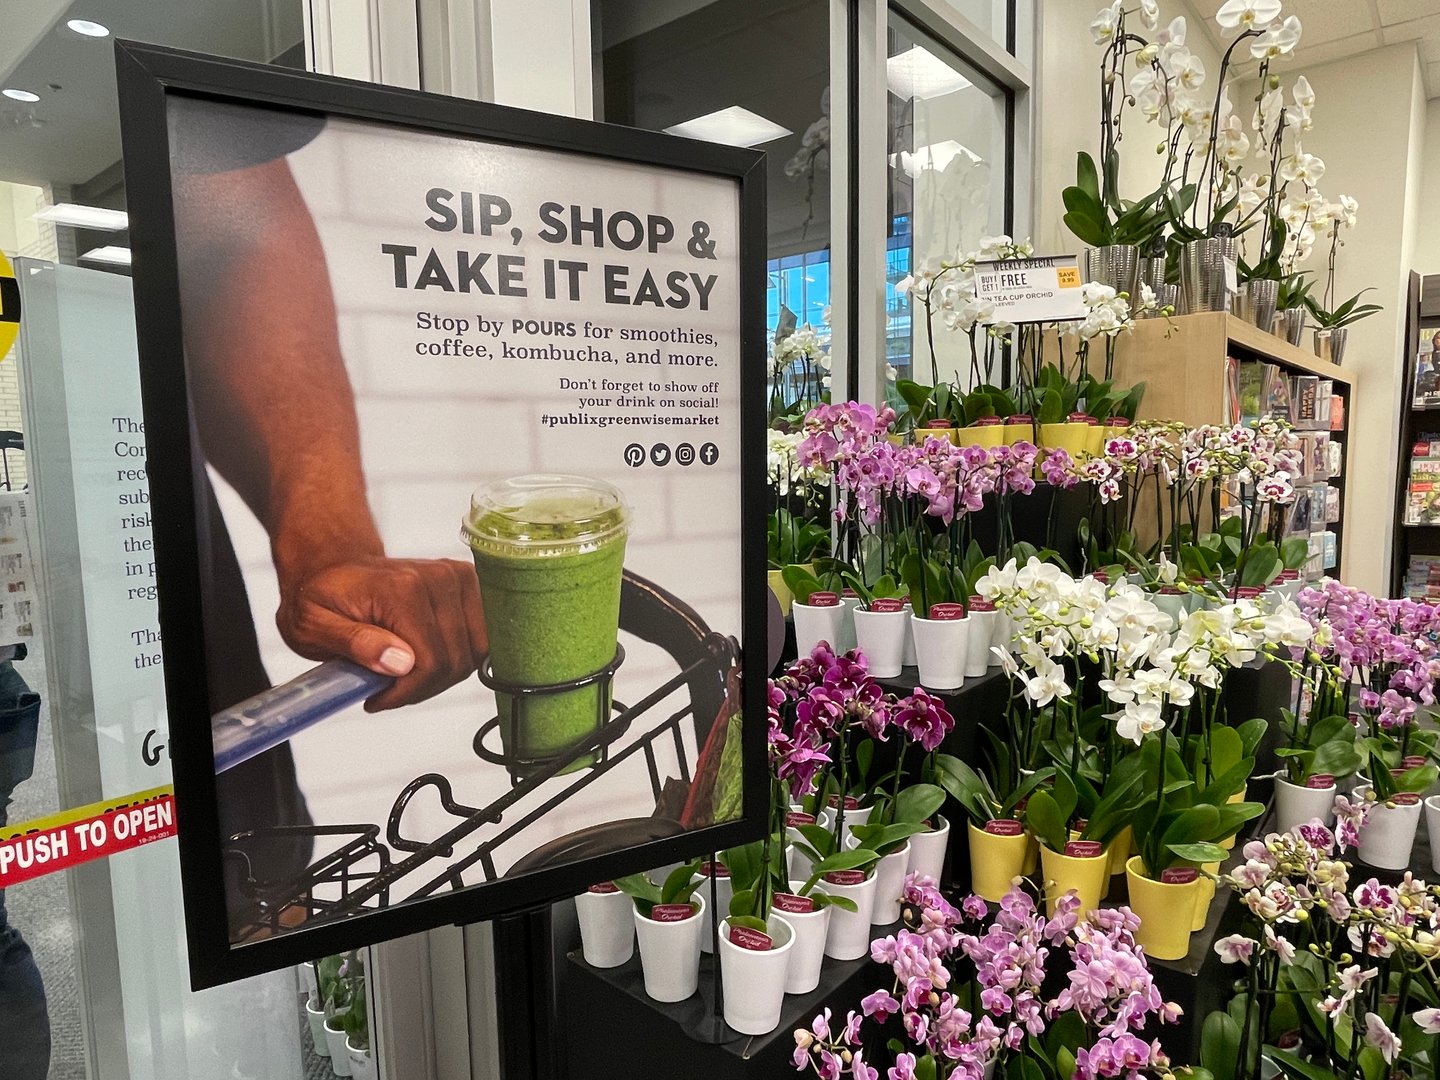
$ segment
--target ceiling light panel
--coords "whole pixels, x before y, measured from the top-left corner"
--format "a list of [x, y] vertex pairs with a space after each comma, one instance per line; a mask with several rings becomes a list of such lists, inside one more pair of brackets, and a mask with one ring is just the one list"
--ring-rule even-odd
[[737, 147], [753, 147], [793, 134], [790, 130], [740, 106], [735, 105], [664, 129], [669, 133]]
[[105, 246], [92, 249], [79, 257], [79, 261], [86, 262], [125, 266], [130, 266], [132, 261], [131, 251], [130, 247], [114, 246]]
[[903, 99], [926, 99], [940, 97], [971, 86], [971, 82], [945, 62], [921, 46], [915, 47], [887, 59], [887, 81], [890, 91]]
[[43, 208], [34, 214], [34, 218], [56, 224], [101, 231], [120, 231], [128, 228], [128, 215], [125, 211], [68, 203], [63, 203]]

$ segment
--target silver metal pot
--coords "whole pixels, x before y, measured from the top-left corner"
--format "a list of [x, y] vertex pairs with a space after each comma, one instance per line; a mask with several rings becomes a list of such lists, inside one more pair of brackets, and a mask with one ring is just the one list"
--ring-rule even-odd
[[1273, 323], [1278, 295], [1279, 282], [1274, 280], [1257, 279], [1242, 283], [1234, 299], [1232, 310], [1236, 316], [1256, 326], [1269, 332]]
[[1306, 311], [1302, 306], [1281, 311], [1277, 313], [1277, 333], [1290, 344], [1297, 347], [1302, 344], [1305, 325]]
[[1316, 328], [1313, 339], [1315, 355], [1320, 359], [1330, 361], [1338, 366], [1342, 364], [1348, 332], [1348, 328], [1341, 327], [1328, 329]]
[[1106, 285], [1128, 295], [1133, 303], [1137, 300], [1140, 265], [1140, 249], [1134, 245], [1110, 245], [1102, 247], [1087, 249], [1082, 256], [1082, 271], [1087, 282]]
[[1234, 236], [1204, 237], [1188, 242], [1182, 247], [1180, 261], [1180, 289], [1184, 313], [1231, 311], [1231, 292], [1227, 285], [1227, 261], [1233, 266], [1238, 250], [1238, 241]]

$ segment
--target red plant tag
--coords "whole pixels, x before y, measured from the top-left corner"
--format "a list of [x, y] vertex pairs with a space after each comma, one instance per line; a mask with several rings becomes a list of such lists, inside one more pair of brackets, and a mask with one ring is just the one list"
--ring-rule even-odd
[[971, 612], [992, 612], [996, 610], [994, 602], [978, 595], [971, 595], [968, 600], [968, 607]]
[[665, 923], [684, 921], [697, 913], [696, 907], [689, 903], [676, 903], [672, 904], [658, 904], [652, 907], [650, 916], [653, 921]]
[[770, 951], [774, 945], [770, 936], [760, 931], [745, 927], [731, 927], [729, 931], [729, 939], [731, 943], [742, 949], [750, 951]]
[[1099, 423], [1096, 419], [1083, 412], [1076, 411], [1068, 415], [1067, 422], [1074, 423], [1084, 423], [1093, 425]]
[[892, 598], [877, 598], [871, 604], [870, 611], [876, 613], [894, 613], [904, 611], [904, 604], [900, 599]]
[[1396, 794], [1392, 800], [1398, 805], [1411, 806], [1420, 803], [1421, 799], [1419, 794], [1410, 792]]
[[941, 621], [955, 621], [965, 618], [965, 611], [963, 605], [956, 603], [939, 603], [931, 606], [929, 614], [930, 620]]
[[1005, 422], [998, 416], [982, 417], [976, 420], [972, 427], [987, 426], [994, 426], [1001, 425]]
[[845, 600], [858, 599], [858, 593], [852, 588], [847, 586], [843, 590], [842, 595]]
[[1116, 428], [1129, 428], [1131, 421], [1126, 417], [1117, 415], [1113, 415], [1104, 419], [1103, 424], [1104, 426]]
[[593, 894], [613, 894], [619, 891], [618, 887], [612, 882], [602, 882], [590, 886], [586, 891]]
[[1093, 571], [1091, 575], [1095, 580], [1103, 584], [1109, 584], [1109, 577], [1107, 572], [1103, 569]]
[[[854, 811], [859, 809], [859, 801], [857, 797], [847, 795], [844, 799], [844, 807], [847, 812]], [[838, 793], [829, 796], [828, 804], [830, 808], [835, 809], [839, 808], [840, 804], [840, 797]]]
[[1317, 774], [1306, 779], [1305, 787], [1311, 789], [1326, 789], [1334, 786], [1335, 782], [1334, 776], [1330, 774]]
[[726, 878], [730, 877], [730, 871], [724, 863], [706, 861], [701, 864], [700, 872], [702, 876], [709, 877]]
[[1298, 1047], [1301, 1042], [1301, 1032], [1298, 1030], [1293, 1030], [1282, 1033], [1276, 1040], [1276, 1044], [1279, 1048], [1287, 1050], [1292, 1050]]
[[772, 906], [777, 910], [790, 913], [813, 913], [816, 909], [815, 901], [811, 898], [794, 894], [782, 893], [773, 895]]
[[1406, 769], [1410, 769], [1422, 767], [1427, 763], [1427, 758], [1423, 755], [1410, 755], [1402, 758], [1402, 767]]
[[1006, 836], [1017, 836], [1022, 834], [1023, 827], [1020, 821], [1012, 819], [990, 819], [984, 826], [983, 831], [991, 835]]
[[840, 605], [840, 598], [838, 594], [831, 592], [815, 592], [810, 595], [808, 602], [806, 606], [813, 607], [835, 607]]
[[1195, 881], [1198, 877], [1198, 869], [1191, 867], [1179, 867], [1163, 870], [1160, 879], [1161, 883], [1181, 885]]
[[949, 429], [952, 425], [948, 420], [940, 419], [936, 419], [927, 422], [925, 426], [928, 429]]
[[[1170, 585], [1165, 585], [1158, 590], [1160, 595], [1174, 596], [1175, 595], [1182, 595], [1182, 591], [1178, 586]], [[1158, 769], [1157, 774], [1158, 777]]]
[[1280, 570], [1279, 580], [1292, 581], [1298, 579], [1300, 575], [1298, 570], [1290, 568]]
[[1393, 768], [1389, 770], [1392, 776], [1398, 778], [1404, 775], [1408, 770], [1402, 766], [1397, 768]]
[[1097, 841], [1076, 840], [1066, 843], [1063, 854], [1068, 857], [1077, 858], [1092, 858], [1099, 857], [1103, 851], [1102, 845]]
[[1031, 415], [1025, 414], [1014, 414], [1006, 418], [1005, 423], [1008, 425], [1033, 425], [1033, 419]]
[[817, 819], [814, 815], [797, 811], [792, 811], [786, 813], [785, 820], [786, 827], [794, 828], [803, 825], [815, 824]]
[[861, 885], [866, 879], [866, 874], [861, 869], [831, 871], [824, 876], [825, 881], [832, 884], [846, 886]]

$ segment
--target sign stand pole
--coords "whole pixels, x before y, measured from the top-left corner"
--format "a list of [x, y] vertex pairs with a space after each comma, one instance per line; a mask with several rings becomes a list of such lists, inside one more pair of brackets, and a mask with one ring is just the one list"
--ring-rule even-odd
[[492, 926], [494, 944], [499, 1071], [502, 1080], [549, 1080], [562, 1074], [551, 1029], [557, 1009], [550, 906], [543, 906], [494, 919]]

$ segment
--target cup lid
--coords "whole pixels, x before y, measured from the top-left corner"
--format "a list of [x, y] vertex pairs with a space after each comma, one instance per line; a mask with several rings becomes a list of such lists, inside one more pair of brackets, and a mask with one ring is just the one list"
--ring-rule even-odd
[[472, 496], [470, 510], [462, 524], [462, 538], [473, 550], [504, 556], [546, 557], [581, 554], [627, 533], [631, 513], [619, 489], [602, 480], [583, 476], [538, 474], [506, 479], [477, 490]]

